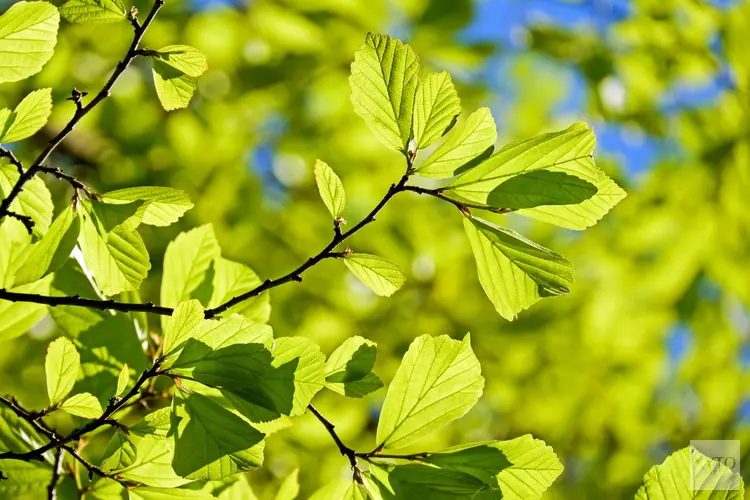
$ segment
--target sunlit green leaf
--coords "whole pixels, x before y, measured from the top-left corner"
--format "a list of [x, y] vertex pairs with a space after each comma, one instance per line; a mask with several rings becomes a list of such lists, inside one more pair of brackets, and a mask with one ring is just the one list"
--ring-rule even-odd
[[294, 500], [298, 496], [300, 487], [298, 479], [299, 469], [296, 469], [286, 477], [279, 488], [275, 497], [275, 500]]
[[498, 312], [506, 319], [513, 320], [519, 312], [529, 307], [541, 298], [568, 293], [573, 281], [571, 263], [558, 254], [527, 239], [514, 231], [474, 217], [464, 219], [464, 227], [474, 253], [480, 284]]
[[[469, 474], [452, 470], [445, 470], [421, 464], [409, 464], [395, 467], [386, 467], [384, 472], [379, 474], [373, 474], [381, 485], [380, 492], [384, 500], [408, 498], [421, 498], [433, 500], [499, 500], [505, 496], [498, 490], [492, 490], [483, 482]], [[371, 467], [371, 472], [375, 469]]]
[[[10, 209], [19, 214], [31, 217], [34, 222], [33, 233], [35, 237], [40, 238], [47, 232], [52, 220], [54, 207], [52, 203], [50, 192], [41, 178], [36, 177], [25, 183], [24, 188], [11, 205]], [[19, 175], [15, 167], [11, 165], [0, 165], [0, 197], [6, 198], [18, 180]]]
[[426, 78], [421, 80], [417, 88], [413, 119], [413, 133], [417, 149], [422, 149], [427, 147], [444, 134], [454, 121], [461, 110], [460, 102], [449, 73], [443, 72], [429, 74]]
[[411, 136], [412, 118], [416, 91], [419, 78], [419, 65], [418, 58], [412, 49], [398, 40], [385, 35], [368, 33], [365, 42], [355, 54], [355, 59], [351, 66], [351, 75], [349, 79], [351, 90], [351, 99], [355, 110], [379, 139], [386, 145], [396, 150], [406, 150]]
[[162, 439], [150, 436], [145, 437], [131, 436], [132, 441], [136, 444], [136, 460], [129, 466], [112, 472], [125, 479], [141, 483], [150, 486], [165, 488], [175, 488], [191, 481], [178, 476], [172, 467], [172, 461], [175, 455], [173, 439]]
[[376, 255], [360, 253], [352, 253], [345, 256], [344, 262], [348, 269], [369, 288], [378, 295], [383, 296], [390, 296], [402, 286], [406, 279], [402, 272], [397, 266], [386, 259]]
[[199, 77], [208, 69], [208, 65], [205, 55], [198, 50], [190, 46], [184, 45], [169, 45], [157, 50], [158, 55], [153, 57], [158, 57], [158, 60], [169, 66], [190, 77]]
[[0, 136], [0, 142], [7, 143], [16, 142], [27, 138], [33, 135], [37, 132], [46, 124], [52, 109], [51, 88], [44, 88], [32, 92], [25, 97], [16, 107], [13, 112], [9, 114], [4, 123], [0, 124], [2, 127], [2, 136]]
[[124, 364], [121, 369], [117, 381], [117, 385], [115, 393], [115, 396], [119, 396], [124, 393], [127, 386], [130, 381], [130, 373], [128, 365]]
[[105, 24], [118, 22], [127, 20], [125, 9], [120, 0], [69, 0], [60, 7], [60, 13], [64, 19], [72, 23], [89, 24]]
[[[215, 308], [235, 297], [256, 288], [263, 283], [255, 272], [246, 265], [228, 260], [222, 257], [217, 257], [214, 261], [211, 298], [208, 303], [208, 308]], [[271, 313], [270, 296], [267, 291], [229, 308], [225, 314], [240, 314], [254, 321], [263, 323], [268, 322]]]
[[545, 491], [563, 471], [563, 467], [551, 447], [529, 435], [525, 435], [508, 441], [494, 441], [461, 445], [431, 455], [423, 460], [441, 468], [463, 472], [475, 477], [494, 489], [500, 488], [504, 500], [533, 500], [541, 498]]
[[172, 409], [167, 407], [155, 411], [147, 415], [139, 422], [130, 427], [131, 434], [143, 437], [148, 436], [155, 439], [167, 439], [171, 426]]
[[667, 457], [662, 464], [654, 466], [647, 472], [640, 487], [635, 496], [635, 500], [739, 500], [744, 498], [744, 484], [740, 475], [731, 471], [725, 464], [707, 457], [691, 446], [680, 450]]
[[51, 225], [49, 230], [40, 241], [36, 242], [25, 254], [25, 259], [15, 275], [15, 284], [20, 285], [33, 282], [52, 272], [56, 271], [68, 260], [80, 234], [80, 220], [73, 204], [67, 206]]
[[[40, 304], [0, 300], [0, 340], [6, 340], [14, 338], [24, 334], [33, 326], [47, 314], [47, 306]], [[50, 275], [42, 279], [28, 284], [13, 288], [9, 291], [15, 292], [45, 295], [49, 294], [51, 284], [53, 276]]]
[[28, 253], [32, 239], [24, 225], [19, 221], [10, 217], [6, 217], [0, 223], [0, 287], [5, 288], [9, 288], [13, 286], [18, 269], [23, 263]]
[[333, 218], [336, 219], [340, 217], [346, 204], [346, 197], [343, 185], [340, 179], [332, 169], [324, 162], [320, 160], [316, 160], [314, 172], [316, 182], [319, 193], [323, 201]]
[[196, 300], [190, 300], [177, 305], [167, 323], [162, 344], [162, 353], [165, 358], [176, 354], [193, 332], [204, 320], [204, 310], [201, 304]]
[[167, 226], [177, 221], [183, 214], [194, 206], [189, 197], [184, 191], [167, 187], [152, 187], [141, 187], [127, 188], [109, 192], [102, 195], [103, 200], [109, 203], [128, 202], [140, 200], [145, 202], [139, 210], [143, 223], [156, 226]]
[[175, 472], [181, 476], [191, 479], [219, 480], [239, 472], [260, 467], [263, 461], [264, 435], [251, 426], [241, 418], [226, 410], [210, 399], [199, 394], [194, 394], [188, 397], [178, 397], [174, 399], [173, 406], [174, 415], [175, 453], [173, 464]]
[[383, 383], [372, 371], [376, 359], [377, 347], [375, 343], [359, 336], [355, 336], [348, 339], [331, 354], [326, 362], [326, 387], [340, 394], [352, 397], [362, 397], [382, 387]]
[[135, 462], [137, 455], [136, 447], [127, 434], [122, 429], [117, 428], [108, 445], [103, 454], [101, 467], [104, 471], [108, 471], [120, 469], [130, 466]]
[[51, 405], [55, 405], [66, 397], [73, 388], [78, 375], [80, 364], [80, 356], [76, 348], [71, 341], [64, 337], [60, 337], [49, 344], [45, 361], [45, 368], [48, 396]]
[[207, 224], [182, 233], [168, 245], [164, 258], [164, 268], [162, 277], [161, 298], [162, 305], [173, 307], [180, 302], [191, 298], [191, 293], [196, 290], [203, 280], [213, 260], [219, 257], [220, 249], [211, 224]]
[[388, 390], [377, 428], [377, 443], [387, 449], [402, 448], [439, 429], [465, 414], [477, 401], [481, 395], [484, 383], [479, 363], [471, 348], [469, 334], [462, 341], [454, 340], [446, 336], [432, 337], [428, 335], [420, 336], [413, 342], [404, 357]]
[[186, 75], [180, 71], [159, 60], [153, 59], [153, 75], [157, 95], [164, 109], [168, 111], [187, 107], [197, 86], [194, 78]]
[[103, 412], [100, 402], [96, 397], [89, 393], [81, 393], [72, 396], [63, 402], [60, 408], [68, 413], [72, 415], [90, 419], [98, 418]]
[[495, 123], [489, 108], [479, 108], [462, 123], [456, 126], [446, 137], [444, 142], [417, 168], [417, 173], [423, 177], [444, 178], [451, 177], [459, 173], [461, 167], [480, 155], [495, 143], [497, 136]]
[[133, 489], [128, 490], [129, 500], [163, 500], [182, 499], [205, 500], [211, 500], [214, 498], [210, 493], [186, 489], [168, 488], [145, 487], [141, 486]]
[[0, 83], [20, 81], [38, 72], [51, 57], [56, 43], [59, 20], [59, 13], [53, 5], [47, 2], [38, 1], [32, 2], [23, 1], [13, 4], [0, 18]]

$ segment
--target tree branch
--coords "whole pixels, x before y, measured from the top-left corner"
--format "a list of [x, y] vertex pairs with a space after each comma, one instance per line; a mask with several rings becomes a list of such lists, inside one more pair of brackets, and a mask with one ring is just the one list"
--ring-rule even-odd
[[358, 466], [357, 453], [352, 449], [345, 445], [338, 435], [335, 430], [335, 426], [327, 419], [311, 404], [307, 407], [325, 427], [338, 447], [341, 454], [347, 457], [352, 468], [353, 474], [353, 479], [360, 484], [363, 484], [362, 473]]
[[24, 172], [24, 169], [22, 164], [16, 157], [13, 152], [3, 147], [0, 147], [0, 158], [8, 158], [10, 163], [14, 165], [21, 176]]
[[48, 496], [47, 496], [48, 500], [56, 500], [57, 497], [56, 492], [56, 487], [62, 472], [62, 467], [64, 450], [58, 449], [55, 455], [53, 470], [52, 476], [50, 482], [47, 487]]
[[152, 303], [129, 303], [112, 300], [89, 299], [78, 296], [48, 296], [36, 294], [16, 292], [12, 292], [5, 289], [0, 289], [0, 299], [8, 300], [14, 302], [28, 302], [42, 304], [54, 307], [61, 305], [67, 305], [83, 307], [102, 310], [113, 310], [123, 312], [146, 312], [161, 315], [170, 316], [174, 312], [172, 308], [157, 306]]
[[60, 168], [43, 166], [38, 169], [41, 172], [50, 174], [59, 179], [69, 183], [77, 193], [78, 190], [83, 191], [88, 197], [97, 200], [101, 198], [98, 194], [93, 191], [83, 183], [73, 176], [64, 172]]
[[[137, 55], [138, 47], [145, 33], [159, 10], [164, 5], [164, 0], [156, 0], [143, 25], [134, 20], [133, 24], [135, 33], [133, 40], [124, 59], [118, 63], [113, 73], [97, 95], [85, 106], [80, 102], [81, 94], [76, 103], [76, 110], [73, 116], [66, 126], [50, 141], [28, 170], [22, 172], [18, 180], [5, 199], [0, 202], [0, 221], [9, 213], [11, 205], [21, 192], [26, 183], [35, 177], [56, 147], [72, 132], [78, 122], [100, 103], [110, 95], [111, 90], [118, 79]], [[73, 97], [81, 93], [74, 90]]]
[[420, 194], [424, 194], [435, 197], [444, 201], [451, 203], [464, 213], [468, 212], [469, 208], [479, 209], [501, 214], [507, 213], [511, 211], [511, 209], [490, 207], [485, 205], [457, 200], [444, 195], [441, 189], [429, 189], [416, 186], [405, 186], [403, 190], [414, 192]]

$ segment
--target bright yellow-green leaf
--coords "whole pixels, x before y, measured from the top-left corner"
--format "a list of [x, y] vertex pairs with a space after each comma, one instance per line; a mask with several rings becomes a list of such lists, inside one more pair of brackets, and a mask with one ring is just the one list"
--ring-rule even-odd
[[64, 19], [72, 23], [87, 24], [108, 24], [127, 20], [127, 16], [123, 5], [120, 0], [69, 0], [60, 7], [60, 13]]
[[130, 380], [130, 373], [128, 365], [124, 364], [122, 367], [120, 372], [118, 376], [117, 385], [115, 395], [119, 396], [123, 394]]
[[[0, 300], [0, 341], [14, 338], [24, 334], [47, 314], [47, 306], [40, 304], [22, 302], [13, 302]], [[25, 285], [10, 289], [9, 291], [14, 292], [47, 295], [50, 293], [50, 285], [54, 276], [50, 275], [42, 279]]]
[[135, 445], [126, 433], [122, 429], [117, 428], [108, 445], [103, 454], [101, 468], [105, 471], [110, 471], [124, 468], [133, 464], [137, 457], [137, 453]]
[[213, 500], [214, 496], [206, 492], [187, 489], [166, 488], [146, 487], [141, 486], [133, 489], [128, 489], [129, 500], [171, 500], [175, 499], [202, 500]]
[[132, 441], [136, 444], [136, 460], [129, 466], [111, 472], [118, 474], [123, 478], [150, 486], [162, 488], [175, 488], [191, 481], [178, 476], [172, 467], [172, 461], [175, 454], [173, 440], [149, 436], [145, 437], [131, 436]]
[[103, 411], [100, 402], [96, 397], [89, 393], [81, 393], [72, 396], [63, 402], [60, 408], [70, 414], [76, 416], [89, 419], [95, 419], [102, 415]]
[[359, 336], [349, 338], [332, 353], [326, 362], [326, 387], [340, 394], [351, 397], [362, 397], [382, 387], [383, 383], [372, 371], [375, 363], [377, 352], [377, 347], [375, 343]]
[[294, 500], [298, 496], [300, 487], [298, 479], [299, 469], [294, 469], [284, 480], [278, 490], [274, 500]]
[[482, 393], [484, 383], [479, 362], [473, 352], [470, 343], [470, 337], [468, 333], [463, 340], [454, 340], [445, 335], [434, 337], [424, 334], [413, 341], [404, 357], [388, 390], [378, 424], [377, 433], [377, 443], [387, 449], [403, 448], [429, 434], [438, 430], [468, 412], [478, 400]]
[[[228, 260], [222, 257], [217, 257], [214, 261], [214, 271], [211, 297], [208, 303], [208, 308], [214, 308], [233, 298], [257, 287], [263, 283], [255, 272], [246, 265]], [[259, 295], [244, 301], [230, 308], [225, 314], [240, 314], [254, 321], [264, 323], [268, 322], [271, 311], [269, 292], [264, 292]]]
[[191, 77], [172, 67], [160, 60], [153, 59], [153, 74], [156, 92], [159, 99], [164, 109], [168, 111], [187, 107], [192, 97], [197, 86], [195, 80]]
[[572, 264], [560, 255], [529, 240], [514, 231], [474, 217], [464, 219], [464, 227], [472, 248], [476, 262], [479, 280], [485, 292], [501, 315], [508, 320], [513, 320], [519, 312], [529, 307], [541, 298], [569, 293], [569, 288], [573, 281], [572, 272]]
[[345, 257], [344, 262], [349, 270], [377, 295], [384, 296], [390, 296], [402, 286], [406, 279], [402, 272], [396, 265], [385, 259], [376, 255], [359, 253], [352, 253]]
[[418, 83], [413, 118], [413, 134], [417, 149], [422, 149], [427, 147], [444, 134], [454, 121], [461, 110], [460, 102], [449, 73], [432, 73]]
[[32, 92], [25, 97], [7, 117], [1, 124], [3, 133], [0, 137], [0, 142], [7, 143], [16, 142], [27, 138], [33, 135], [37, 132], [46, 124], [52, 109], [51, 89], [43, 88]]
[[80, 356], [76, 348], [71, 341], [64, 337], [60, 337], [49, 344], [45, 361], [45, 371], [46, 375], [47, 389], [50, 405], [55, 405], [66, 397], [72, 390], [78, 376], [80, 365]]
[[203, 280], [213, 260], [219, 257], [220, 250], [211, 224], [206, 224], [181, 234], [168, 245], [164, 258], [164, 269], [162, 278], [161, 299], [162, 305], [173, 307], [180, 302], [190, 299], [192, 292], [196, 290]]
[[177, 221], [183, 214], [194, 206], [189, 197], [184, 191], [167, 187], [148, 187], [141, 187], [127, 188], [109, 192], [102, 195], [103, 200], [108, 203], [121, 203], [132, 202], [140, 200], [145, 202], [139, 210], [143, 223], [156, 226], [167, 226]]
[[343, 185], [340, 179], [332, 169], [326, 163], [321, 160], [316, 160], [314, 171], [315, 179], [320, 196], [334, 219], [340, 218], [346, 203], [346, 197]]
[[25, 255], [25, 259], [16, 273], [15, 284], [20, 285], [33, 282], [58, 269], [68, 260], [80, 234], [80, 221], [73, 204], [67, 206], [55, 220], [48, 231], [41, 240], [32, 245]]
[[0, 18], [0, 83], [20, 81], [38, 72], [51, 57], [56, 43], [59, 20], [59, 14], [56, 7], [47, 2], [39, 1], [28, 2], [24, 1], [13, 4]]
[[198, 300], [191, 300], [183, 302], [176, 306], [166, 325], [162, 347], [162, 353], [165, 357], [175, 355], [178, 350], [204, 320], [204, 309]]
[[368, 33], [365, 42], [355, 54], [355, 59], [351, 66], [351, 75], [349, 79], [351, 90], [351, 99], [355, 110], [379, 139], [386, 145], [396, 150], [406, 151], [411, 136], [412, 120], [416, 91], [419, 78], [419, 61], [412, 48], [398, 40], [385, 35]]
[[158, 56], [158, 60], [186, 75], [195, 78], [201, 76], [208, 68], [207, 61], [205, 55], [193, 47], [185, 45], [169, 45], [157, 50]]
[[[24, 188], [11, 205], [10, 209], [17, 213], [31, 217], [34, 222], [33, 233], [36, 238], [40, 238], [47, 232], [52, 220], [54, 207], [52, 203], [50, 192], [42, 179], [35, 177], [24, 185]], [[15, 167], [11, 165], [0, 165], [0, 197], [6, 198], [18, 180], [19, 174]]]
[[462, 124], [458, 125], [447, 135], [445, 140], [417, 169], [418, 174], [423, 177], [440, 178], [452, 177], [460, 172], [461, 167], [480, 155], [493, 145], [497, 139], [496, 126], [489, 108], [480, 108], [470, 115]]
[[13, 287], [18, 269], [20, 268], [27, 256], [31, 245], [31, 237], [23, 224], [19, 221], [11, 217], [5, 217], [0, 223], [0, 288], [9, 288]]

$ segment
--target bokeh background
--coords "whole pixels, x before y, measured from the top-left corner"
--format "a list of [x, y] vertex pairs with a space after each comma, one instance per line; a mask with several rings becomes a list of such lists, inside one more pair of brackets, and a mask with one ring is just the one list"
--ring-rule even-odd
[[[693, 439], [741, 439], [743, 477], [750, 480], [750, 48], [750, 1], [632, 0], [276, 0], [169, 0], [145, 38], [147, 48], [186, 42], [207, 54], [210, 66], [188, 111], [164, 112], [157, 101], [147, 62], [139, 61], [121, 78], [112, 97], [90, 114], [58, 151], [53, 162], [101, 191], [136, 185], [167, 185], [187, 190], [197, 206], [170, 228], [141, 228], [154, 265], [142, 294], [156, 302], [164, 247], [179, 232], [206, 222], [214, 223], [225, 256], [252, 266], [263, 278], [285, 274], [330, 240], [330, 220], [315, 190], [312, 168], [315, 158], [325, 159], [342, 177], [349, 199], [346, 218], [354, 222], [367, 213], [402, 171], [402, 158], [383, 147], [351, 109], [347, 79], [353, 54], [369, 30], [397, 35], [416, 49], [424, 69], [451, 71], [466, 113], [484, 104], [494, 111], [501, 143], [585, 121], [597, 131], [597, 162], [629, 192], [628, 197], [592, 229], [579, 233], [507, 215], [499, 220], [563, 254], [576, 265], [576, 284], [570, 296], [543, 300], [510, 324], [499, 316], [481, 290], [459, 216], [454, 207], [408, 193], [397, 196], [377, 221], [350, 241], [352, 249], [385, 255], [406, 271], [407, 285], [390, 299], [377, 298], [355, 280], [340, 262], [328, 261], [311, 270], [303, 282], [273, 290], [271, 323], [277, 336], [305, 335], [330, 352], [348, 336], [359, 334], [379, 343], [376, 372], [388, 383], [411, 339], [426, 332], [461, 337], [469, 330], [487, 382], [483, 399], [468, 415], [418, 447], [427, 450], [460, 442], [510, 438], [528, 432], [552, 445], [565, 465], [565, 472], [545, 496], [551, 499], [631, 499], [646, 469]], [[56, 106], [49, 127], [16, 150], [26, 160], [69, 119], [72, 105], [64, 100], [72, 87], [96, 92], [130, 42], [131, 28], [126, 23], [103, 27], [63, 26], [56, 53], [41, 73], [26, 82], [0, 87], [2, 105], [14, 105], [29, 89], [52, 86]], [[303, 499], [329, 480], [349, 474], [347, 464], [319, 422], [306, 416], [268, 439], [265, 468], [247, 475], [260, 498], [272, 498], [283, 477], [299, 466]], [[45, 404], [43, 357], [49, 339], [58, 333], [47, 319], [26, 335], [0, 347], [0, 389], [39, 409]], [[365, 452], [374, 446], [374, 433], [384, 389], [360, 401], [322, 393], [315, 404], [335, 423], [346, 443]], [[49, 180], [60, 206], [69, 197], [67, 185]], [[145, 13], [151, 4], [138, 0], [135, 4]]]

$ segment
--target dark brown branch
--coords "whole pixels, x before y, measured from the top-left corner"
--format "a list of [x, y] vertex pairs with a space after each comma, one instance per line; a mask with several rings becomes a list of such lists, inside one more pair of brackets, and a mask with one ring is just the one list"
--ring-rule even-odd
[[24, 225], [27, 231], [31, 235], [33, 232], [33, 228], [35, 224], [33, 220], [30, 216], [19, 214], [13, 211], [7, 211], [7, 215], [18, 220]]
[[0, 289], [0, 299], [16, 302], [28, 302], [48, 305], [54, 307], [54, 306], [65, 305], [77, 306], [103, 310], [113, 310], [123, 312], [146, 312], [161, 315], [165, 315], [170, 316], [174, 312], [172, 308], [157, 306], [152, 303], [128, 303], [111, 300], [88, 299], [77, 296], [48, 296], [28, 293], [12, 292], [5, 289]]
[[510, 212], [512, 210], [505, 208], [498, 208], [485, 205], [462, 201], [453, 199], [444, 194], [441, 189], [429, 189], [416, 186], [405, 186], [403, 190], [414, 192], [420, 194], [424, 194], [435, 197], [452, 204], [464, 213], [468, 212], [468, 208], [490, 211], [490, 212], [502, 214]]
[[55, 455], [51, 480], [47, 488], [48, 494], [47, 496], [48, 500], [56, 500], [57, 497], [56, 492], [56, 487], [62, 472], [62, 467], [64, 450], [58, 449]]
[[353, 471], [353, 479], [360, 484], [363, 484], [362, 473], [358, 465], [357, 455], [356, 451], [346, 446], [335, 431], [335, 426], [327, 419], [311, 404], [307, 407], [314, 416], [320, 421], [329, 433], [336, 444], [341, 454], [348, 459]]
[[[73, 116], [66, 126], [50, 141], [28, 170], [22, 173], [6, 198], [0, 202], [0, 220], [9, 214], [10, 206], [22, 191], [25, 184], [33, 178], [38, 173], [53, 151], [73, 130], [78, 122], [100, 103], [110, 95], [111, 90], [118, 79], [137, 55], [138, 47], [146, 31], [163, 4], [165, 0], [156, 0], [152, 8], [142, 25], [134, 19], [133, 24], [135, 33], [132, 42], [124, 59], [118, 63], [113, 73], [97, 95], [85, 106], [80, 102], [81, 96], [76, 103], [76, 110]], [[74, 90], [74, 96], [76, 92], [81, 93]]]
[[[121, 398], [112, 398], [101, 416], [67, 435], [63, 437], [56, 437], [46, 444], [34, 450], [23, 453], [17, 453], [11, 451], [0, 453], [0, 460], [7, 459], [12, 459], [26, 461], [40, 459], [42, 455], [48, 451], [64, 447], [66, 443], [79, 439], [86, 434], [106, 425], [112, 425], [110, 417], [125, 406], [130, 399], [140, 392], [140, 390], [144, 383], [159, 374], [160, 361], [156, 360], [150, 369], [144, 371], [135, 384], [133, 388]], [[2, 398], [3, 402], [8, 401]]]
[[16, 157], [13, 152], [3, 147], [0, 147], [0, 158], [8, 158], [10, 163], [14, 165], [18, 171], [19, 175], [23, 175], [24, 169], [22, 163]]
[[83, 183], [73, 176], [64, 172], [60, 168], [43, 166], [38, 169], [41, 172], [50, 174], [59, 179], [69, 183], [77, 193], [78, 189], [82, 191], [90, 198], [100, 200], [100, 196], [89, 188]]

